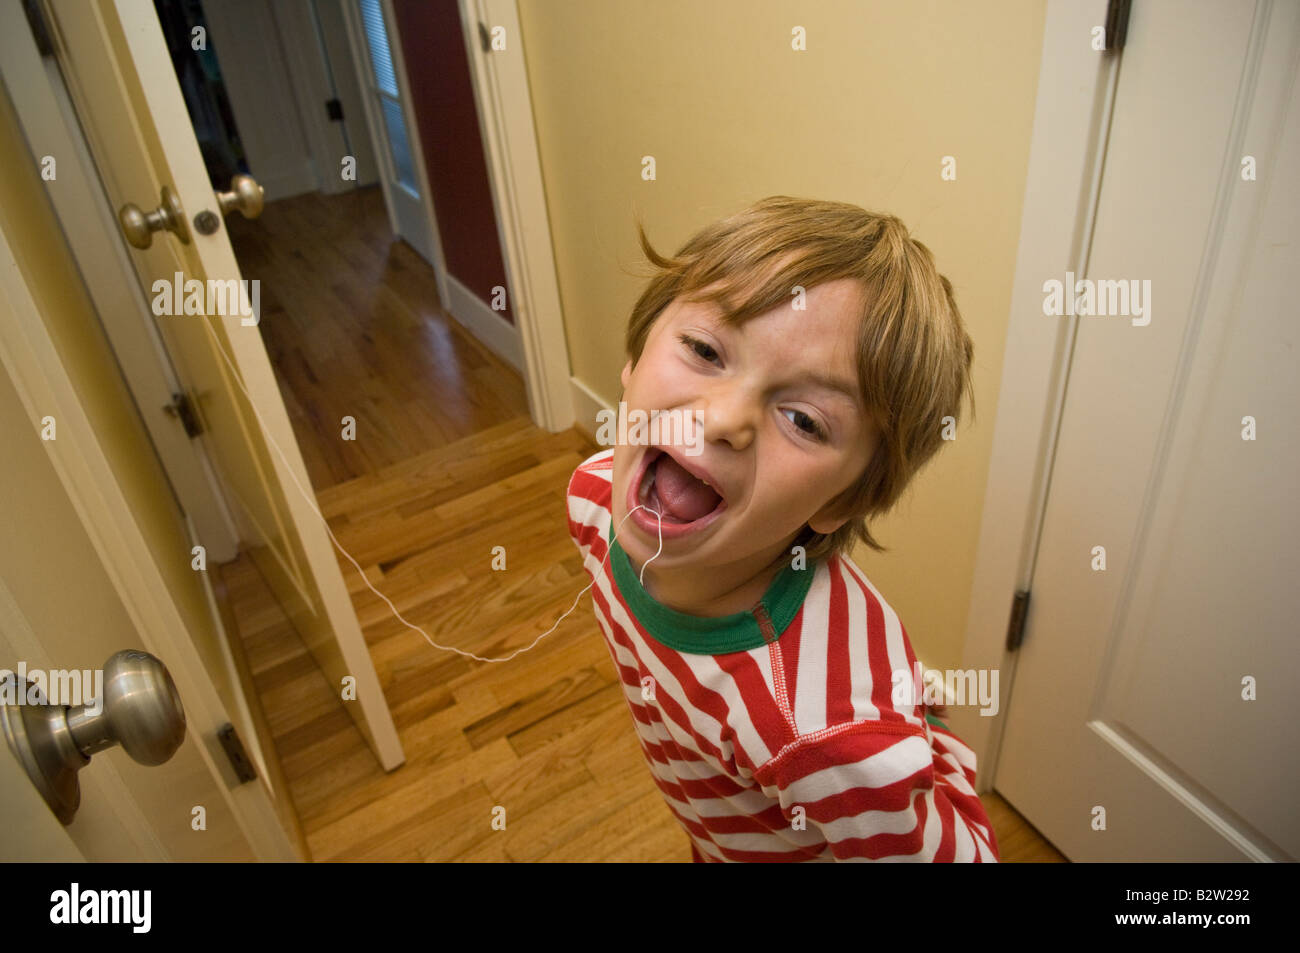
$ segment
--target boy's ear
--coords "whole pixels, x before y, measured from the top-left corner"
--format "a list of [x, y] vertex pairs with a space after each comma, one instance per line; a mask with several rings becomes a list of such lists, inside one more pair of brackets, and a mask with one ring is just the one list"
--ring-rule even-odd
[[814, 532], [823, 535], [830, 535], [844, 525], [847, 521], [847, 517], [837, 517], [833, 501], [807, 521], [809, 526]]
[[852, 516], [850, 508], [851, 500], [856, 489], [856, 484], [849, 487], [833, 498], [808, 520], [808, 525], [813, 531], [822, 535], [830, 535], [843, 526]]
[[633, 365], [631, 358], [626, 363], [621, 373], [621, 382], [625, 391], [628, 386]]

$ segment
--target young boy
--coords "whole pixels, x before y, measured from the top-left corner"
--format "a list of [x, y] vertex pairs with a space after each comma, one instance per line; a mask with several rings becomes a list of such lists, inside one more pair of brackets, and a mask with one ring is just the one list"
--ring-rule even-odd
[[[974, 352], [946, 280], [899, 220], [850, 205], [778, 196], [705, 228], [669, 260], [655, 253], [638, 224], [642, 250], [659, 269], [629, 319], [623, 400], [628, 417], [677, 414], [703, 422], [693, 445], [661, 428], [630, 428], [626, 442], [596, 454], [579, 466], [568, 487], [569, 527], [592, 579], [595, 610], [619, 673], [651, 774], [690, 839], [696, 861], [912, 860], [998, 862], [995, 834], [975, 793], [975, 754], [940, 723], [927, 718], [913, 675], [915, 656], [899, 618], [847, 555], [854, 538], [879, 551], [865, 520], [889, 510], [914, 474], [941, 447], [945, 417], [958, 418]], [[896, 672], [904, 673], [911, 695], [896, 705]]]

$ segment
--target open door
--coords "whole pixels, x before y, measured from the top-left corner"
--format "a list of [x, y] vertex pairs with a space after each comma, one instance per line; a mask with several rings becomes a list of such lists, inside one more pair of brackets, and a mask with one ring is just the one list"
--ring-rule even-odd
[[362, 99], [377, 154], [379, 176], [394, 233], [408, 242], [433, 266], [438, 260], [421, 192], [425, 180], [416, 160], [406, 105], [408, 97], [400, 63], [400, 51], [390, 28], [391, 8], [379, 0], [360, 0], [355, 4], [344, 2], [341, 7], [361, 86]]
[[[126, 388], [119, 378], [74, 257], [64, 239], [6, 90], [0, 90], [0, 181], [0, 432], [5, 438], [4, 489], [0, 513], [0, 668], [32, 677], [40, 671], [52, 704], [78, 706], [104, 696], [109, 684], [104, 662], [122, 650], [146, 651], [165, 664], [186, 722], [182, 744], [160, 763], [120, 744], [42, 745], [28, 721], [30, 694], [0, 692], [0, 814], [6, 825], [0, 844], [0, 860], [179, 861], [287, 861], [307, 857], [292, 841], [287, 792], [275, 789], [263, 762], [210, 604], [206, 576], [179, 559], [193, 543]], [[155, 719], [123, 719], [154, 737]], [[73, 675], [72, 699], [52, 681]], [[174, 716], [162, 723], [163, 739], [176, 737]], [[244, 751], [256, 766], [250, 771], [231, 750]], [[149, 691], [139, 691], [127, 707], [149, 701]], [[75, 768], [76, 786], [68, 784], [68, 767]], [[62, 185], [75, 174], [65, 163]]]
[[159, 329], [176, 368], [190, 388], [189, 409], [221, 480], [241, 538], [328, 679], [338, 688], [347, 708], [386, 771], [398, 767], [405, 757], [329, 540], [257, 326], [260, 297], [255, 275], [244, 283], [222, 223], [222, 207], [213, 194], [152, 3], [129, 0], [45, 0], [46, 24], [107, 196], [115, 209], [135, 204], [141, 211], [132, 259], [144, 287], [150, 290]]

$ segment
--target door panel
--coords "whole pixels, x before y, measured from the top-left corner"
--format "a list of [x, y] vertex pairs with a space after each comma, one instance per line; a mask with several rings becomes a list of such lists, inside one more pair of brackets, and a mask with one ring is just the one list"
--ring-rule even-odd
[[[158, 316], [159, 327], [178, 370], [198, 396], [197, 407], [206, 431], [202, 437], [222, 478], [242, 537], [328, 679], [338, 687], [346, 676], [355, 677], [357, 700], [345, 705], [387, 771], [404, 760], [399, 741], [319, 513], [259, 331], [252, 319], [236, 313], [219, 316], [188, 314]], [[60, 61], [108, 195], [115, 208], [131, 201], [146, 210], [156, 207], [164, 184], [176, 190], [191, 226], [188, 246], [168, 232], [156, 232], [149, 250], [130, 250], [146, 289], [160, 280], [238, 281], [242, 278], [223, 227], [205, 237], [191, 223], [203, 210], [219, 213], [152, 5], [131, 0], [53, 0], [47, 5]]]
[[[1134, 5], [1119, 78], [1087, 278], [1144, 282], [1145, 315], [1080, 315], [1026, 630], [995, 781], [996, 789], [1074, 861], [1228, 861], [1300, 859], [1300, 827], [1294, 809], [1300, 762], [1286, 736], [1291, 719], [1288, 687], [1300, 678], [1293, 623], [1300, 612], [1294, 482], [1300, 459], [1293, 409], [1300, 405], [1289, 280], [1300, 268], [1300, 196], [1292, 171], [1300, 166], [1300, 6], [1245, 1]], [[1246, 415], [1257, 419], [1257, 440], [1241, 439]], [[1257, 179], [1242, 178], [1245, 155], [1257, 163]]]
[[0, 863], [70, 863], [83, 862], [85, 858], [33, 786], [17, 760], [0, 751], [0, 812], [11, 825], [0, 851]]

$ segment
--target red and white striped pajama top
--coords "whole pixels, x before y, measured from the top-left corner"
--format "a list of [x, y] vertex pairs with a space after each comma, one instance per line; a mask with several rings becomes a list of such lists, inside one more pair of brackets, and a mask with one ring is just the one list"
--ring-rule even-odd
[[915, 656], [899, 618], [856, 566], [839, 555], [798, 570], [787, 566], [752, 611], [719, 618], [691, 617], [655, 602], [638, 582], [636, 571], [617, 542], [610, 545], [613, 449], [589, 457], [574, 473], [568, 487], [568, 524], [591, 578], [595, 612], [619, 673], [647, 763], [669, 807], [691, 838], [695, 858], [707, 861], [999, 861], [994, 831], [975, 791], [975, 754], [948, 730], [928, 721], [921, 706], [893, 705], [893, 671], [913, 672]]

